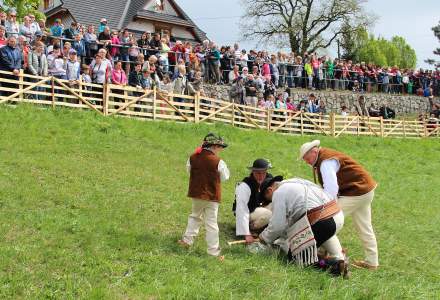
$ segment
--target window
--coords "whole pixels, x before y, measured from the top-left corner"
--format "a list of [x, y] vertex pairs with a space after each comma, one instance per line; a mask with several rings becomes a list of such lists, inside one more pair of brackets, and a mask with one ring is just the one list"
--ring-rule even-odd
[[44, 9], [46, 10], [52, 8], [53, 8], [54, 4], [54, 0], [44, 0]]
[[156, 0], [156, 5], [155, 7], [156, 11], [164, 11], [164, 0]]
[[169, 32], [167, 33], [171, 34], [171, 28], [172, 30], [171, 26], [168, 26], [164, 24], [154, 24], [155, 32], [157, 32], [161, 34], [161, 37], [165, 32]]

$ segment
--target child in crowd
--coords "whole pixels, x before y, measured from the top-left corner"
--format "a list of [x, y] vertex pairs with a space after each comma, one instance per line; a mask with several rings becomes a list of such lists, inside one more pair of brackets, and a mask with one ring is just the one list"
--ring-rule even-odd
[[84, 39], [83, 41], [82, 36], [80, 33], [76, 33], [74, 37], [74, 41], [72, 47], [76, 52], [80, 63], [83, 62], [86, 55], [86, 49]]
[[66, 65], [66, 79], [69, 80], [69, 84], [72, 88], [73, 87], [77, 85], [80, 78], [80, 71], [81, 69], [79, 61], [78, 63], [77, 53], [74, 49], [70, 49], [68, 56], [68, 59]]
[[177, 242], [184, 247], [190, 247], [194, 242], [194, 240], [198, 234], [200, 226], [204, 221], [206, 230], [207, 254], [217, 257], [222, 261], [224, 257], [220, 255], [221, 251], [219, 241], [219, 230], [217, 222], [218, 208], [221, 201], [221, 182], [229, 179], [229, 171], [226, 164], [218, 155], [222, 150], [228, 146], [221, 137], [210, 132], [204, 139], [201, 147], [197, 148], [194, 154], [191, 155], [187, 162], [187, 170], [190, 174], [188, 197], [192, 198], [192, 211], [188, 219], [188, 224], [182, 239]]
[[90, 75], [90, 69], [89, 65], [85, 64], [83, 64], [81, 70], [81, 78], [84, 83], [91, 83], [92, 81]]
[[118, 32], [116, 31], [115, 30], [112, 34], [111, 41], [112, 46], [110, 50], [110, 53], [113, 58], [115, 61], [120, 60], [120, 56], [119, 55], [120, 51], [120, 47], [119, 46], [121, 43], [118, 36]]

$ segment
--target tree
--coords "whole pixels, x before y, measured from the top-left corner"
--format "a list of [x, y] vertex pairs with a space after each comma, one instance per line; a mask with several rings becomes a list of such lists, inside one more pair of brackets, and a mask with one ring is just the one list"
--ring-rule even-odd
[[[434, 34], [440, 42], [440, 21], [439, 24], [436, 26], [432, 28], [432, 30]], [[438, 68], [440, 68], [440, 61], [436, 61], [435, 59], [428, 59], [424, 62], [430, 63], [429, 64], [433, 65]], [[439, 55], [440, 57], [440, 48], [436, 48], [433, 52], [435, 55]]]
[[379, 66], [387, 66], [387, 59], [385, 55], [383, 53], [380, 46], [378, 41], [372, 36], [371, 36], [367, 43], [360, 49], [358, 54], [359, 60], [368, 63], [372, 63]]
[[32, 13], [40, 16], [41, 12], [38, 11], [38, 7], [40, 6], [41, 1], [39, 0], [4, 0], [3, 3], [2, 8], [6, 10], [10, 10], [13, 9], [17, 11], [17, 14], [19, 18], [23, 17], [27, 14]]
[[[340, 41], [340, 45], [342, 49], [343, 53], [342, 54], [342, 58], [346, 60], [359, 61], [359, 51], [368, 43], [369, 37], [366, 27], [361, 26], [352, 31], [344, 29]], [[349, 27], [350, 25], [348, 23], [344, 23], [343, 26]]]
[[279, 46], [289, 46], [293, 52], [299, 53], [308, 52], [313, 52], [320, 48], [327, 48], [339, 37], [345, 32], [355, 30], [361, 26], [368, 27], [375, 19], [373, 16], [366, 13], [362, 5], [367, 0], [242, 0], [245, 11], [241, 25], [244, 39], [256, 39], [260, 42], [270, 43], [271, 42]]
[[383, 55], [385, 56], [386, 60], [386, 66], [391, 66], [389, 67], [397, 66], [400, 64], [400, 60], [399, 55], [400, 55], [399, 51], [396, 46], [389, 41], [383, 38], [380, 38], [376, 40], [378, 44], [378, 46]]
[[415, 50], [409, 45], [403, 37], [395, 36], [391, 39], [391, 43], [398, 49], [399, 53], [398, 55], [399, 61], [397, 65], [401, 68], [407, 69], [409, 68], [413, 68], [415, 67], [417, 62], [417, 58]]
[[349, 49], [344, 48], [344, 58], [359, 62], [373, 63], [380, 66], [397, 66], [402, 69], [414, 68], [416, 65], [417, 59], [415, 50], [409, 45], [403, 37], [395, 36], [390, 40], [387, 40], [383, 38], [376, 38], [372, 35], [368, 36], [368, 31], [359, 31], [356, 35], [352, 36], [347, 39], [350, 43], [342, 44]]

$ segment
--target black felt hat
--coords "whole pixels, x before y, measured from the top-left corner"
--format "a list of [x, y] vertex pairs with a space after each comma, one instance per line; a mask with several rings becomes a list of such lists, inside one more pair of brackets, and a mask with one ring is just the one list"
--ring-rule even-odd
[[268, 160], [260, 158], [261, 159], [257, 159], [254, 161], [252, 166], [248, 167], [249, 170], [254, 171], [259, 171], [271, 169], [272, 167], [271, 163]]

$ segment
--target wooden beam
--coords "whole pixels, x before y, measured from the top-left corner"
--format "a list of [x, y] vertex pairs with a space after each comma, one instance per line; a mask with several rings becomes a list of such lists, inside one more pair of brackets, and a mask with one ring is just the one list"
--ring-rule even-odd
[[328, 135], [328, 133], [319, 125], [315, 123], [312, 119], [307, 116], [307, 114], [304, 114], [304, 115], [306, 118], [307, 119], [314, 125], [324, 133], [324, 135]]
[[[213, 112], [207, 116], [201, 119], [200, 118], [200, 122], [202, 122], [209, 119], [219, 113], [225, 110], [234, 105], [233, 103], [230, 104], [224, 107], [220, 108], [220, 109]], [[238, 107], [237, 108], [238, 110]]]
[[260, 125], [259, 125], [251, 118], [243, 111], [238, 107], [236, 109], [243, 115], [244, 115], [247, 120], [249, 121], [259, 129], [261, 129]]
[[149, 96], [152, 92], [151, 91], [129, 102], [124, 104], [124, 105], [120, 107], [116, 110], [115, 111], [108, 114], [109, 116], [114, 115], [122, 111], [139, 101]]
[[[54, 81], [55, 81], [63, 87], [69, 92], [73, 95], [77, 97], [78, 99], [84, 103], [90, 108], [103, 115], [104, 115], [104, 112], [103, 112], [98, 109], [92, 104], [84, 98], [78, 94], [72, 89], [55, 77], [53, 77]], [[103, 87], [104, 89], [104, 86]]]
[[289, 123], [289, 122], [300, 114], [301, 114], [301, 111], [297, 112], [293, 115], [291, 116], [285, 121], [274, 129], [273, 132], [276, 132], [283, 127]]
[[0, 104], [3, 103], [4, 103], [13, 99], [16, 97], [21, 95], [27, 91], [28, 91], [45, 82], [51, 79], [52, 78], [46, 78], [44, 79], [39, 81], [28, 86], [28, 87], [18, 91], [13, 94], [12, 94], [1, 100], [0, 99]]
[[354, 117], [353, 120], [343, 127], [343, 129], [335, 136], [338, 137], [351, 125], [354, 121], [358, 120], [358, 117]]
[[402, 125], [402, 121], [399, 122], [388, 132], [383, 136], [385, 137], [389, 136], [392, 132], [400, 126], [398, 125]]
[[160, 100], [164, 101], [172, 108], [183, 118], [188, 122], [190, 122], [190, 119], [183, 113], [174, 105], [167, 99], [159, 94], [159, 96], [161, 96]]

